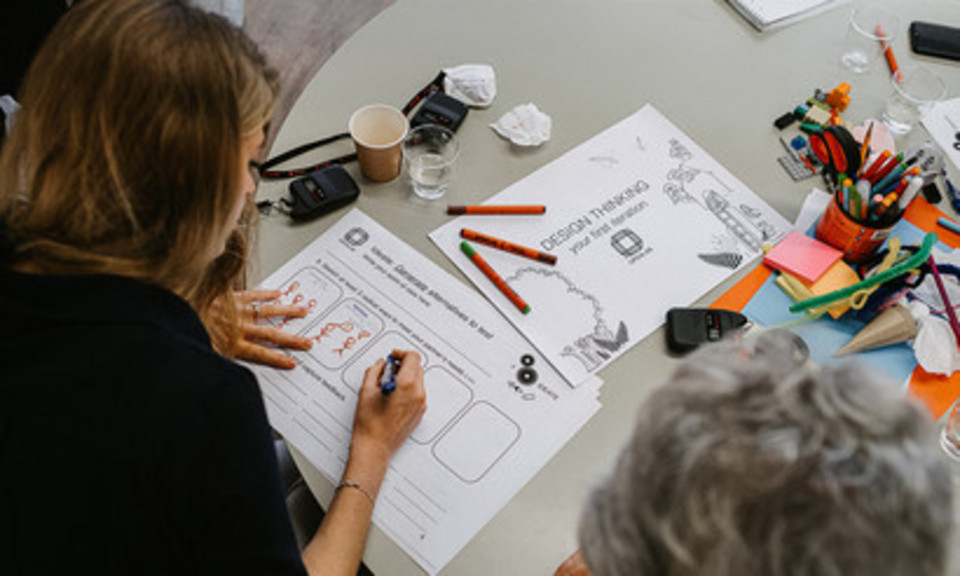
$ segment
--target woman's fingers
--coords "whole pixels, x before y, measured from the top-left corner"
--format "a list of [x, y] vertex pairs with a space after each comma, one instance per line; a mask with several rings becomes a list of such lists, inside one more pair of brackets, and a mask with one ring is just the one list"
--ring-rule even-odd
[[243, 306], [244, 315], [250, 318], [259, 319], [271, 317], [286, 317], [301, 318], [306, 316], [308, 312], [307, 308], [299, 306], [274, 304], [260, 304], [255, 302]]
[[290, 348], [300, 350], [309, 350], [312, 346], [312, 340], [292, 334], [283, 331], [269, 326], [245, 324], [243, 327], [243, 339], [248, 340], [255, 340], [271, 343], [281, 347]]
[[275, 349], [271, 349], [257, 344], [246, 341], [242, 341], [237, 344], [235, 351], [235, 355], [239, 359], [255, 363], [283, 369], [292, 369], [296, 367], [297, 363], [293, 358]]
[[275, 303], [284, 293], [279, 290], [249, 290], [236, 292], [235, 297], [243, 317], [255, 320], [272, 317], [284, 317], [301, 318], [306, 316], [310, 310], [306, 307], [294, 305]]
[[248, 304], [254, 302], [268, 302], [280, 298], [284, 293], [280, 290], [247, 290], [245, 291], [240, 291], [235, 294], [237, 301], [244, 304]]

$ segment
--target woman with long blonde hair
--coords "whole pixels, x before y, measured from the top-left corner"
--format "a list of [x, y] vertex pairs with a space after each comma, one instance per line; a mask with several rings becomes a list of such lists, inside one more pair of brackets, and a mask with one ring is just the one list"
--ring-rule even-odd
[[234, 356], [290, 368], [289, 357], [255, 343], [258, 338], [301, 347], [302, 340], [250, 326], [251, 315], [301, 313], [270, 304], [247, 306], [274, 297], [269, 293], [233, 293], [243, 285], [257, 161], [278, 92], [277, 76], [251, 41], [226, 21], [175, 0], [85, 0], [63, 17], [34, 60], [20, 93], [21, 108], [0, 159], [0, 573], [98, 572], [103, 574], [154, 573], [303, 573], [355, 574], [375, 498], [390, 458], [418, 422], [425, 408], [421, 367], [414, 352], [404, 357], [396, 391], [387, 402], [375, 385], [383, 362], [367, 369], [358, 402], [350, 455], [341, 486], [320, 529], [301, 556], [296, 548], [284, 506], [264, 406], [253, 374], [227, 358]]

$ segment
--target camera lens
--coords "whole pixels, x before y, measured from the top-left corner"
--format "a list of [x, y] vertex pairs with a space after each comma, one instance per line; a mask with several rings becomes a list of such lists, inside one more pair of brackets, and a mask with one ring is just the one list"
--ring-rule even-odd
[[525, 354], [521, 357], [520, 361], [523, 366], [531, 366], [535, 363], [534, 357], [530, 354]]

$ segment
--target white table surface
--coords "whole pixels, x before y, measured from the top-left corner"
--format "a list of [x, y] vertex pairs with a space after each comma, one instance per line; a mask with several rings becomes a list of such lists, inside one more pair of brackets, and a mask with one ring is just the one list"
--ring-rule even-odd
[[[860, 76], [842, 70], [838, 60], [850, 5], [782, 29], [758, 33], [723, 0], [399, 0], [352, 37], [324, 66], [302, 94], [281, 129], [272, 150], [274, 154], [344, 130], [351, 112], [364, 104], [383, 102], [400, 107], [443, 67], [469, 63], [489, 63], [496, 69], [499, 93], [489, 110], [472, 110], [459, 131], [464, 147], [447, 197], [431, 203], [414, 198], [404, 175], [389, 184], [364, 182], [355, 163], [347, 167], [362, 187], [357, 206], [456, 277], [468, 282], [429, 241], [426, 234], [446, 221], [445, 204], [477, 204], [650, 102], [788, 220], [794, 220], [806, 195], [819, 180], [792, 181], [775, 159], [784, 153], [772, 121], [820, 89], [830, 90], [844, 80], [851, 85], [852, 103], [843, 117], [855, 123], [878, 116], [890, 87], [884, 61]], [[601, 372], [603, 408], [446, 567], [442, 575], [549, 574], [576, 547], [575, 532], [581, 504], [590, 488], [607, 470], [632, 428], [636, 409], [650, 390], [666, 379], [677, 361], [667, 356], [661, 328]], [[901, 66], [919, 61], [941, 73], [952, 97], [960, 96], [960, 63], [917, 56], [909, 50], [906, 28], [910, 20], [929, 20], [960, 26], [960, 0], [889, 0], [885, 3], [902, 16], [895, 47]], [[344, 215], [346, 208], [309, 224], [294, 225], [281, 215], [263, 218], [252, 280], [257, 283]], [[531, 101], [553, 118], [553, 139], [537, 149], [519, 149], [495, 135], [488, 126], [509, 109]], [[373, 527], [364, 560], [380, 576], [423, 573], [386, 535]], [[299, 455], [294, 454], [310, 487], [325, 504], [332, 496], [332, 486]], [[353, 150], [349, 140], [290, 163], [301, 166]], [[277, 198], [285, 193], [287, 183], [264, 182], [257, 199]], [[709, 304], [744, 274], [739, 274], [703, 297], [697, 304]], [[920, 127], [908, 139], [927, 137]]]

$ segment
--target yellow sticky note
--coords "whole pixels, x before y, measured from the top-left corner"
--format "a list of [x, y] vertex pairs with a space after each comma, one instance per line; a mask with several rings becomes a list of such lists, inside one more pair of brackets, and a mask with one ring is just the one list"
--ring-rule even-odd
[[[819, 278], [813, 283], [804, 282], [801, 278], [801, 282], [816, 296], [818, 296], [842, 289], [858, 283], [861, 279], [854, 269], [841, 260], [838, 260]], [[845, 304], [832, 308], [827, 312], [834, 318], [838, 318], [844, 314], [851, 306]]]

